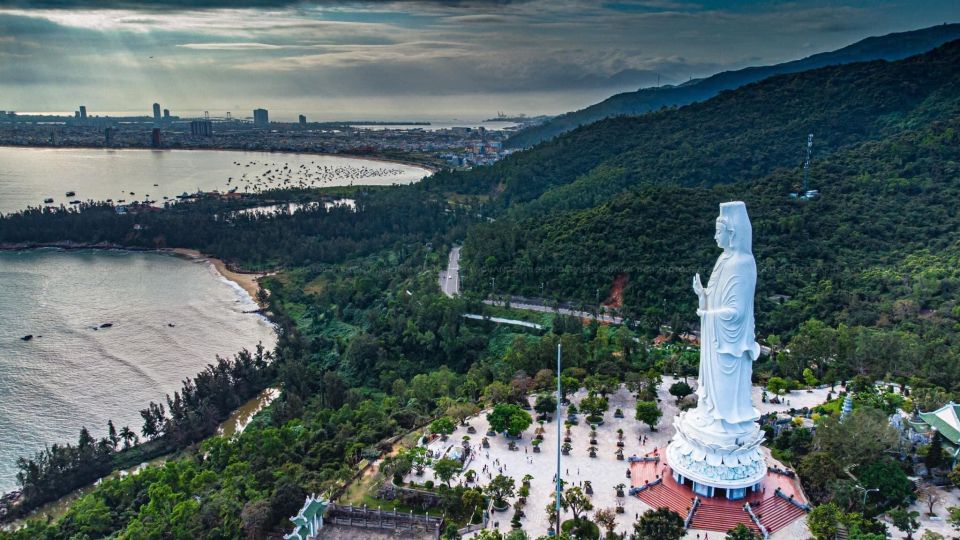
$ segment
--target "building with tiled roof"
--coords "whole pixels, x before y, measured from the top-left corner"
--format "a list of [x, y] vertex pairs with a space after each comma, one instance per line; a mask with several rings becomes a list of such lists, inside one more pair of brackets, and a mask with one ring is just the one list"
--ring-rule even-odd
[[938, 431], [949, 446], [949, 450], [955, 462], [960, 452], [960, 405], [951, 401], [939, 409], [929, 412], [917, 412], [917, 419], [909, 421], [912, 428], [921, 433], [930, 432], [934, 430]]

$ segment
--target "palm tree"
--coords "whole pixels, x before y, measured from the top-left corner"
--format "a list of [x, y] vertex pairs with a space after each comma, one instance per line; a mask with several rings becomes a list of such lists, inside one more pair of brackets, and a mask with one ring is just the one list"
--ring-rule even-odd
[[140, 443], [136, 434], [128, 426], [124, 426], [121, 430], [119, 434], [120, 439], [122, 439], [124, 443], [124, 450], [131, 448], [131, 440], [133, 445]]

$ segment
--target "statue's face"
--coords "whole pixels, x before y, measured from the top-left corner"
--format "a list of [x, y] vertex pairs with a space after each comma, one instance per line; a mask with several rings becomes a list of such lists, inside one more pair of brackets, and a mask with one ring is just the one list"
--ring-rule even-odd
[[716, 228], [715, 239], [717, 242], [718, 246], [724, 249], [728, 248], [731, 244], [732, 234], [726, 226], [725, 222], [720, 219], [716, 220]]

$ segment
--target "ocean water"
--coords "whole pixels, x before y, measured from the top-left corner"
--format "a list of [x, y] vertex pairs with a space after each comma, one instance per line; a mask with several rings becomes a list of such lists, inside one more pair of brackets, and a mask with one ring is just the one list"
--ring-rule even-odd
[[0, 214], [43, 205], [45, 199], [52, 198], [54, 206], [67, 205], [74, 200], [142, 201], [147, 197], [161, 206], [165, 196], [171, 200], [185, 192], [237, 189], [241, 192], [270, 187], [290, 187], [302, 182], [304, 186], [316, 187], [405, 184], [418, 181], [430, 173], [426, 169], [403, 164], [333, 156], [230, 151], [117, 149], [57, 149], [14, 147], [0, 147]]
[[[142, 421], [138, 410], [179, 389], [182, 380], [197, 373], [218, 354], [226, 357], [245, 347], [253, 349], [259, 341], [271, 350], [276, 340], [272, 326], [263, 317], [246, 312], [257, 308], [246, 292], [219, 275], [210, 263], [156, 253], [108, 251], [35, 250], [19, 252], [0, 252], [0, 492], [15, 488], [16, 458], [30, 455], [52, 443], [75, 442], [81, 426], [87, 426], [96, 437], [106, 434], [106, 421], [112, 418], [118, 430], [125, 425], [139, 433]], [[20, 339], [29, 333], [35, 336], [30, 342]], [[102, 323], [113, 323], [111, 328], [98, 328]]]

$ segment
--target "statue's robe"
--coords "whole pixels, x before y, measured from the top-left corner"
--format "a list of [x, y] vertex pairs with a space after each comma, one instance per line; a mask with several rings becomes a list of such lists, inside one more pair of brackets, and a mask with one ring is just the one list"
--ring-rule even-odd
[[760, 413], [752, 406], [751, 393], [752, 363], [759, 357], [760, 347], [755, 341], [753, 303], [756, 280], [756, 266], [752, 254], [729, 250], [718, 258], [705, 290], [706, 300], [705, 311], [701, 317], [701, 345], [698, 395], [699, 399], [698, 408], [716, 420], [722, 420], [729, 424], [738, 424], [757, 421]]

